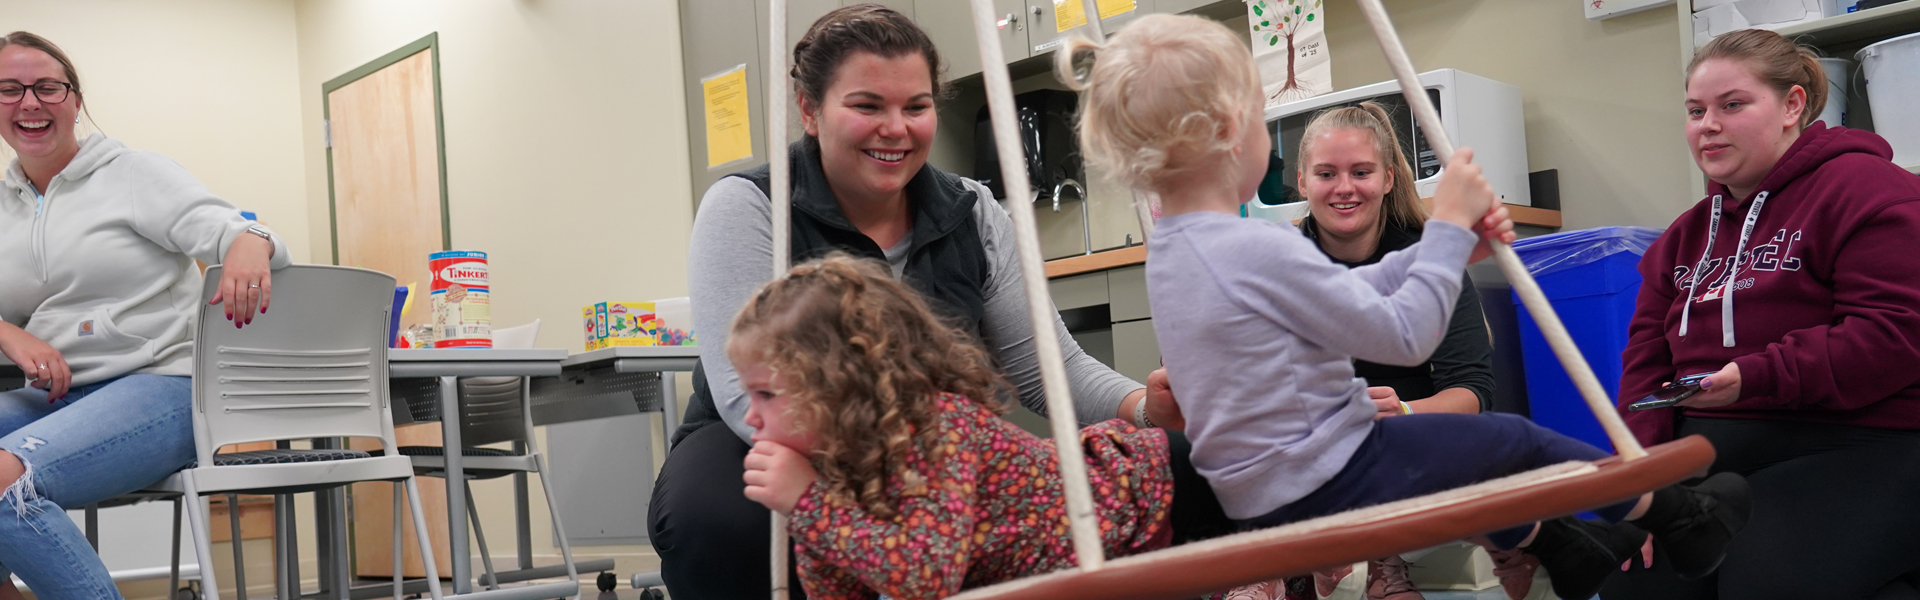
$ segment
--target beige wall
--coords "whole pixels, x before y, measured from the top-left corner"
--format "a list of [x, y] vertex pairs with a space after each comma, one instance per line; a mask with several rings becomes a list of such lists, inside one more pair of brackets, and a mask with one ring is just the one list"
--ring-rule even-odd
[[[133, 148], [158, 152], [179, 162], [217, 194], [254, 213], [283, 235], [296, 262], [309, 257], [306, 191], [302, 184], [299, 82], [292, 3], [251, 0], [172, 0], [145, 2], [94, 0], [39, 2], [4, 0], [0, 2], [5, 31], [26, 30], [45, 36], [61, 46], [75, 62], [85, 90], [90, 121], [81, 125], [81, 136], [100, 130]], [[0, 150], [8, 161], [12, 151]]]
[[[1664, 227], [1701, 196], [1688, 190], [1692, 164], [1683, 140], [1684, 112], [1676, 14], [1672, 9], [1659, 9], [1597, 22], [1586, 21], [1577, 2], [1559, 0], [1387, 0], [1387, 6], [1415, 64], [1421, 71], [1450, 66], [1517, 86], [1523, 91], [1530, 170], [1558, 169], [1566, 230], [1612, 225]], [[1392, 78], [1378, 47], [1356, 6], [1350, 2], [1327, 2], [1327, 20], [1335, 89], [1345, 89]]]
[[[490, 252], [495, 324], [507, 326], [542, 318], [541, 346], [576, 349], [583, 343], [576, 324], [580, 307], [595, 301], [652, 299], [686, 294], [685, 252], [691, 220], [677, 2], [673, 0], [633, 0], [614, 2], [300, 0], [295, 4], [308, 223], [317, 263], [331, 260], [320, 88], [323, 83], [431, 33], [438, 33], [452, 247]], [[474, 483], [483, 519], [500, 556], [511, 554], [511, 498], [505, 479]], [[542, 499], [535, 490], [533, 523], [536, 554], [554, 554]]]

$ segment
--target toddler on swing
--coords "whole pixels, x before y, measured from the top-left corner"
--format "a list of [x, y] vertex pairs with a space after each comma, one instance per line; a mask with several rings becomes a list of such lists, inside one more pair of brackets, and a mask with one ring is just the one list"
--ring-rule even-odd
[[[1264, 528], [1442, 491], [1568, 461], [1594, 461], [1609, 454], [1513, 415], [1420, 414], [1377, 420], [1363, 380], [1354, 376], [1353, 359], [1396, 365], [1420, 365], [1435, 350], [1446, 330], [1465, 265], [1490, 255], [1487, 239], [1513, 240], [1512, 221], [1464, 147], [1446, 166], [1419, 243], [1353, 270], [1331, 261], [1294, 227], [1239, 217], [1241, 204], [1254, 197], [1268, 165], [1272, 142], [1262, 122], [1263, 88], [1245, 41], [1214, 21], [1188, 16], [1150, 15], [1135, 21], [1103, 45], [1076, 39], [1059, 51], [1061, 78], [1081, 90], [1080, 141], [1086, 157], [1130, 186], [1159, 194], [1163, 217], [1149, 237], [1148, 285], [1156, 332], [1175, 395], [1181, 400], [1195, 468], [1209, 481], [1226, 513], [1245, 529]], [[1732, 535], [1746, 522], [1750, 504], [1744, 479], [1725, 472], [1693, 486], [1673, 486], [1593, 511], [1610, 523], [1630, 521], [1651, 534], [1682, 573], [1697, 577], [1715, 570]], [[1562, 598], [1591, 598], [1605, 577], [1641, 546], [1642, 537], [1604, 525], [1563, 519], [1489, 533], [1477, 543], [1540, 563]]]

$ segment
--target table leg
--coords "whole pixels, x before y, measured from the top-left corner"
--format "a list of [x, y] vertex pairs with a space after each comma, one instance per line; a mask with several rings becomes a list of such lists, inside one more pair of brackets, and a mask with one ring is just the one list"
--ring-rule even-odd
[[677, 403], [677, 392], [674, 372], [660, 372], [662, 400], [662, 424], [663, 442], [668, 451], [671, 452], [672, 435], [680, 424], [678, 416]]
[[472, 579], [469, 552], [467, 513], [464, 480], [457, 377], [440, 377], [440, 406], [446, 474], [446, 492], [448, 508], [451, 575], [455, 594], [471, 593]]
[[[512, 475], [515, 502], [516, 546], [518, 569], [530, 569], [534, 567], [532, 550], [530, 504], [527, 474], [523, 472], [518, 472]], [[513, 448], [518, 455], [526, 456], [530, 451], [528, 442], [513, 442]]]

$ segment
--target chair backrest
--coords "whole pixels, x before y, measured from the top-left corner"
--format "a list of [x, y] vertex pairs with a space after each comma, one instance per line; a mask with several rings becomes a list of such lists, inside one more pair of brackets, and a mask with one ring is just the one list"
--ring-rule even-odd
[[[465, 377], [459, 379], [459, 391], [462, 426], [462, 443], [468, 446], [480, 446], [499, 442], [530, 441], [531, 432], [527, 430], [523, 389], [526, 379], [519, 377]], [[536, 319], [529, 324], [493, 330], [493, 347], [497, 349], [525, 349], [534, 347], [541, 321]]]
[[294, 265], [272, 272], [272, 313], [260, 315], [244, 328], [236, 329], [223, 315], [223, 307], [206, 303], [215, 294], [223, 270], [218, 265], [207, 270], [198, 315], [194, 362], [195, 437], [200, 464], [211, 465], [212, 452], [227, 444], [320, 437], [376, 437], [391, 445], [394, 436], [388, 406], [387, 325], [395, 279], [383, 273], [355, 268], [315, 265]]

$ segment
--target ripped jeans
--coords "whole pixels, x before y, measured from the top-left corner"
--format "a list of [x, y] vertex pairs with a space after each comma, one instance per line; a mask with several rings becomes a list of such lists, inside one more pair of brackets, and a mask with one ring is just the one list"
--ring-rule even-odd
[[194, 457], [190, 378], [137, 374], [73, 388], [64, 399], [49, 404], [44, 390], [26, 388], [0, 392], [0, 449], [16, 455], [28, 470], [17, 482], [0, 492], [0, 578], [10, 572], [17, 574], [38, 597], [48, 600], [122, 598], [105, 567], [86, 540], [81, 529], [64, 511], [143, 488], [160, 480], [188, 464]]

